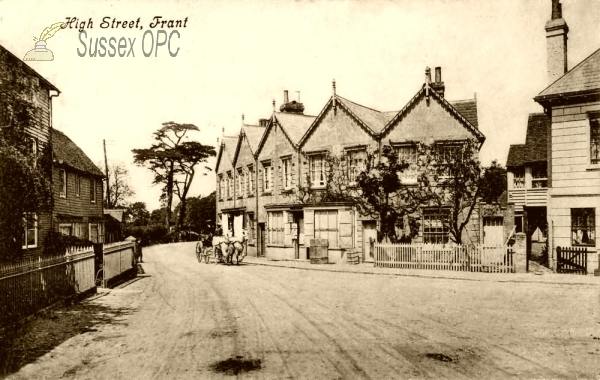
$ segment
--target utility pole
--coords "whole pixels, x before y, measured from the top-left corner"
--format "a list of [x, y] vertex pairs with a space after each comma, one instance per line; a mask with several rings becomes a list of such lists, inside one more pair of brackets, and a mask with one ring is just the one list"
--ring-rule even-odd
[[106, 204], [107, 208], [110, 208], [111, 203], [110, 202], [110, 195], [109, 178], [109, 174], [107, 162], [106, 147], [105, 140], [103, 139], [104, 158], [105, 164], [106, 184]]

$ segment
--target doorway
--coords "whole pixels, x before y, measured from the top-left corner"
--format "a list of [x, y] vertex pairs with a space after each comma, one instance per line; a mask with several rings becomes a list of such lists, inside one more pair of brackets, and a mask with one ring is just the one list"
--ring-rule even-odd
[[266, 253], [265, 252], [265, 223], [258, 223], [258, 252], [257, 256], [262, 257], [264, 257]]
[[483, 244], [497, 246], [503, 245], [504, 241], [504, 228], [503, 217], [483, 217]]
[[374, 252], [372, 251], [371, 240], [377, 242], [377, 230], [376, 221], [363, 221], [363, 233], [362, 256], [363, 262], [372, 262], [374, 259]]

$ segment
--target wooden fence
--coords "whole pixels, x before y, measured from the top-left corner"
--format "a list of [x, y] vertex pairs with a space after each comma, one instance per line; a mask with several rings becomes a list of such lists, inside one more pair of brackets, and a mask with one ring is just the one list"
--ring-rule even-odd
[[480, 246], [417, 244], [375, 244], [374, 267], [438, 270], [505, 273], [515, 273], [515, 268], [512, 249], [505, 246]]
[[90, 291], [95, 288], [95, 278], [94, 274], [95, 256], [92, 246], [83, 248], [71, 249], [64, 255], [49, 256], [42, 258], [26, 258], [17, 262], [0, 264], [0, 326], [4, 326], [21, 318], [30, 315], [63, 299]]
[[106, 287], [106, 283], [128, 271], [132, 270], [134, 266], [134, 254], [135, 244], [132, 242], [118, 242], [116, 243], [104, 244], [103, 249], [103, 286]]

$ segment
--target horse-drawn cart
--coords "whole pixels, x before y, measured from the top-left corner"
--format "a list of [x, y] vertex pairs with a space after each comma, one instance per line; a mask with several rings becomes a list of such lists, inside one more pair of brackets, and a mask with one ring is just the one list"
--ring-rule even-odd
[[196, 255], [199, 262], [203, 261], [208, 264], [212, 259], [215, 264], [224, 263], [229, 265], [233, 263], [233, 256], [236, 255], [236, 263], [238, 264], [242, 261], [246, 254], [246, 244], [247, 240], [245, 236], [241, 238], [222, 236], [213, 236], [212, 239], [200, 240], [196, 245]]

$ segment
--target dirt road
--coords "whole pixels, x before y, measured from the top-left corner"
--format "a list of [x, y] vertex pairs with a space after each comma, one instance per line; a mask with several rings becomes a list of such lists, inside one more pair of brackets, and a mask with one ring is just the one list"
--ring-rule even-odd
[[250, 265], [229, 266], [196, 263], [193, 244], [183, 243], [146, 249], [143, 267], [149, 276], [70, 309], [58, 311], [63, 315], [72, 314], [65, 321], [79, 321], [78, 331], [8, 377], [12, 379], [194, 379], [238, 377], [264, 379], [297, 379], [514, 378], [540, 379], [593, 378], [600, 376], [600, 315], [598, 287], [583, 286], [480, 282], [311, 271]]

